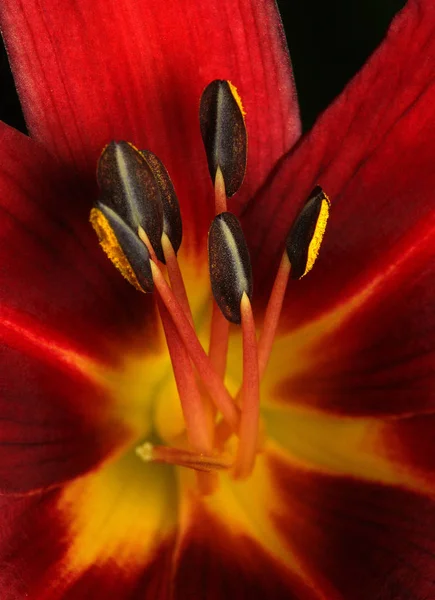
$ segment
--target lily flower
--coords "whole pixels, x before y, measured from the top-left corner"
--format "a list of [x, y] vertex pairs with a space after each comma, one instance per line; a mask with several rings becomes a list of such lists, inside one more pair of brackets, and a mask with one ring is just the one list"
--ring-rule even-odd
[[[0, 596], [3, 600], [104, 598], [170, 600], [241, 598], [313, 600], [421, 600], [435, 597], [434, 370], [435, 6], [432, 0], [410, 0], [393, 22], [383, 44], [302, 139], [290, 61], [275, 4], [268, 0], [119, 0], [114, 3], [80, 0], [1, 0], [0, 22], [30, 134], [30, 138], [0, 123], [0, 349]], [[108, 261], [89, 222], [89, 213], [102, 245], [128, 280]], [[168, 192], [174, 212], [169, 218], [162, 203]]]

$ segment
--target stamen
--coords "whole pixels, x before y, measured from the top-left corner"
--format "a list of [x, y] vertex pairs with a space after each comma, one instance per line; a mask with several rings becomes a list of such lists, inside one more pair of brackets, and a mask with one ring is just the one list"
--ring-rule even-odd
[[227, 211], [227, 199], [224, 179], [220, 167], [218, 166], [216, 171], [216, 175], [214, 184], [215, 196], [215, 214], [217, 215]]
[[141, 150], [140, 152], [151, 170], [159, 187], [163, 211], [163, 231], [170, 240], [173, 250], [177, 255], [182, 239], [182, 223], [180, 209], [178, 199], [170, 177], [165, 167], [158, 157], [149, 150]]
[[208, 241], [210, 277], [213, 295], [219, 307], [226, 319], [240, 325], [241, 319], [240, 309], [242, 296], [245, 292], [250, 299], [252, 295], [252, 272], [249, 253], [239, 221], [232, 213], [224, 212], [215, 217], [210, 228]]
[[163, 211], [159, 187], [152, 171], [139, 151], [131, 143], [111, 141], [104, 149], [99, 160], [97, 168], [97, 178], [101, 191], [103, 203], [114, 211], [133, 231], [137, 231], [139, 226], [145, 230], [160, 261], [164, 261], [163, 252], [161, 246], [161, 237], [163, 229]]
[[229, 342], [229, 330], [230, 324], [221, 311], [215, 300], [213, 302], [211, 325], [209, 348], [208, 354], [212, 365], [219, 376], [223, 380], [225, 375]]
[[275, 280], [267, 307], [264, 320], [263, 327], [258, 344], [258, 355], [260, 378], [264, 374], [272, 349], [281, 312], [287, 286], [291, 270], [291, 267], [287, 252], [284, 252], [282, 258]]
[[159, 309], [164, 329], [178, 392], [186, 425], [186, 430], [189, 441], [194, 449], [198, 452], [210, 453], [212, 449], [212, 433], [210, 429], [210, 425], [198, 387], [188, 353], [164, 304], [158, 299]]
[[236, 323], [242, 323], [243, 345], [243, 397], [239, 435], [240, 440], [236, 463], [235, 477], [246, 477], [253, 468], [257, 448], [259, 417], [259, 379], [256, 335], [250, 300], [252, 293], [252, 273], [249, 254], [241, 227], [237, 218], [230, 213], [226, 212], [216, 216], [209, 231], [209, 254], [210, 276], [213, 294], [217, 304], [227, 320]]
[[[320, 186], [316, 186], [311, 193], [304, 207], [297, 217], [287, 237], [286, 244], [286, 250], [283, 255], [268, 304], [259, 343], [259, 360], [260, 378], [264, 374], [271, 352], [281, 312], [289, 277], [300, 278], [308, 273], [312, 268], [317, 257], [325, 230], [329, 213], [330, 201]], [[294, 268], [298, 274], [293, 275]], [[293, 256], [293, 265], [290, 261]]]
[[[258, 344], [258, 359], [260, 380], [263, 376], [271, 354], [273, 343], [275, 337], [290, 274], [293, 274], [293, 268], [299, 268], [300, 278], [311, 269], [317, 257], [324, 233], [329, 212], [330, 201], [318, 185], [310, 195], [308, 200], [304, 207], [297, 217], [287, 237], [286, 246], [277, 274], [266, 311], [263, 327]], [[217, 445], [221, 448], [232, 433], [226, 422], [220, 422], [217, 426], [215, 434]], [[240, 389], [235, 397], [236, 404], [240, 403], [242, 389]], [[296, 258], [292, 266], [289, 256], [289, 246], [292, 251], [290, 254]]]
[[[213, 366], [221, 378], [224, 379], [226, 368], [227, 357], [229, 341], [229, 322], [223, 315], [217, 304], [215, 299], [213, 299], [212, 318], [211, 323], [209, 349], [208, 355]], [[215, 212], [216, 216], [227, 211], [227, 200], [224, 179], [220, 167], [218, 167], [216, 173], [215, 183], [214, 187], [215, 191]]]
[[[176, 256], [182, 240], [182, 225], [179, 204], [169, 175], [161, 161], [149, 150], [138, 151], [131, 143], [111, 142], [103, 151], [98, 164], [97, 176], [102, 195], [89, 216], [106, 253], [128, 281], [142, 292], [158, 291], [157, 300], [186, 427], [179, 439], [181, 448], [144, 444], [135, 450], [143, 460], [187, 467], [196, 471], [200, 493], [212, 493], [218, 484], [217, 471], [231, 469], [235, 478], [245, 478], [253, 471], [257, 452], [261, 449], [263, 432], [260, 420], [260, 380], [264, 373], [271, 353], [289, 277], [300, 279], [314, 266], [324, 234], [330, 207], [329, 199], [320, 187], [316, 186], [295, 221], [286, 239], [285, 249], [265, 314], [263, 328], [258, 344], [251, 303], [253, 285], [250, 257], [241, 226], [237, 218], [227, 211], [227, 198], [238, 192], [246, 170], [247, 140], [243, 108], [236, 89], [228, 81], [216, 80], [205, 89], [201, 99], [200, 112], [201, 131], [215, 192], [215, 217], [210, 228], [208, 242], [210, 280], [214, 298], [209, 351], [208, 357], [195, 332], [192, 315], [183, 279]], [[234, 400], [224, 385], [230, 323], [241, 324], [243, 347], [243, 378], [241, 387]], [[214, 442], [220, 449], [233, 432], [239, 439], [235, 462], [227, 454], [214, 452]], [[215, 428], [216, 410], [221, 412], [223, 419]], [[165, 278], [162, 262], [166, 264], [171, 288]], [[185, 449], [186, 435], [190, 449]]]
[[187, 467], [198, 471], [211, 472], [231, 469], [232, 464], [232, 460], [228, 455], [222, 454], [209, 455], [205, 454], [200, 454], [186, 450], [182, 450], [163, 446], [155, 446], [149, 443], [146, 443], [136, 448], [136, 452], [139, 457], [146, 462], [156, 462]]
[[255, 326], [250, 300], [245, 292], [242, 297], [240, 309], [242, 320], [243, 346], [243, 374], [241, 419], [239, 433], [239, 442], [234, 472], [235, 478], [245, 478], [251, 473], [254, 466], [258, 443], [259, 422], [260, 412], [259, 376], [257, 346]]
[[152, 292], [154, 287], [150, 264], [150, 255], [147, 249], [140, 241], [137, 236], [115, 211], [98, 201], [90, 214], [90, 221], [97, 234], [100, 244], [111, 261], [127, 280], [139, 290], [143, 292]]
[[151, 269], [155, 287], [172, 318], [180, 336], [188, 351], [190, 356], [196, 367], [205, 387], [219, 410], [220, 410], [224, 418], [234, 430], [238, 429], [240, 418], [240, 411], [235, 405], [233, 399], [226, 389], [217, 373], [213, 368], [204, 350], [199, 342], [195, 333], [176, 298], [169, 287], [156, 263], [150, 261]]
[[[160, 298], [158, 298], [158, 306], [164, 330], [186, 427], [186, 431], [189, 442], [196, 452], [210, 454], [213, 449], [214, 426], [213, 414], [210, 410], [211, 403], [208, 397], [204, 399], [201, 394], [188, 353], [168, 312]], [[183, 280], [176, 256], [169, 238], [163, 232], [162, 245], [165, 255], [167, 268], [173, 292], [179, 301], [192, 327], [193, 327], [193, 320]], [[208, 495], [214, 492], [219, 484], [216, 474], [197, 472], [197, 482], [200, 493], [204, 495]]]
[[140, 239], [146, 247], [149, 253], [150, 259], [154, 261], [157, 265], [158, 263], [158, 259], [154, 249], [151, 243], [147, 234], [140, 225], [138, 228], [138, 235]]
[[175, 296], [179, 302], [186, 316], [193, 328], [193, 318], [184, 282], [173, 246], [168, 235], [164, 231], [162, 238], [162, 246], [172, 290]]
[[[212, 423], [209, 412], [205, 410], [185, 345], [181, 340], [177, 329], [162, 300], [158, 297], [158, 307], [164, 329], [182, 407], [186, 422], [186, 431], [195, 448], [200, 451], [210, 451], [213, 437]], [[181, 284], [185, 294], [184, 284], [175, 255], [173, 251], [168, 253], [169, 261], [167, 266], [170, 277], [172, 283], [174, 279], [174, 270], [177, 270], [180, 281], [176, 282], [176, 286]], [[153, 264], [158, 265], [156, 256], [145, 232], [140, 227], [139, 236], [149, 251]], [[186, 294], [187, 307], [180, 306], [193, 331], [193, 321]], [[172, 247], [167, 236], [162, 246]], [[174, 290], [172, 290], [175, 301], [180, 301]], [[175, 334], [175, 341], [171, 340]], [[163, 233], [162, 240], [166, 236]]]
[[287, 253], [291, 264], [291, 277], [294, 279], [299, 279], [306, 275], [312, 268], [317, 258], [319, 250], [324, 234], [329, 215], [330, 203], [329, 199], [320, 186], [316, 186], [311, 193], [306, 203], [295, 220], [291, 229], [287, 237], [286, 244]]
[[232, 197], [239, 189], [243, 181], [246, 169], [247, 149], [247, 136], [244, 119], [244, 112], [241, 106], [240, 98], [236, 90], [227, 80], [215, 80], [206, 87], [201, 98], [199, 115], [201, 133], [206, 153], [210, 175], [213, 183], [216, 181], [217, 169], [220, 168], [225, 183], [226, 197]]
[[[186, 432], [190, 443], [196, 451], [210, 453], [213, 447], [213, 423], [208, 406], [203, 403], [202, 395], [199, 390], [187, 350], [168, 311], [159, 297], [157, 303], [164, 330], [180, 401], [186, 425]], [[176, 257], [169, 239], [164, 232], [162, 239], [162, 246], [166, 251], [165, 258], [169, 259], [167, 267], [171, 282], [174, 286], [174, 270], [176, 271], [175, 278], [179, 278], [175, 285], [176, 289], [180, 284], [185, 292], [184, 284]], [[218, 480], [214, 474], [198, 473], [197, 481], [200, 492], [205, 495], [213, 493], [218, 487]], [[146, 233], [139, 227], [139, 236], [149, 253], [154, 264], [158, 264], [157, 258]], [[187, 297], [185, 294], [185, 305], [183, 309], [186, 317], [193, 329], [193, 321]]]

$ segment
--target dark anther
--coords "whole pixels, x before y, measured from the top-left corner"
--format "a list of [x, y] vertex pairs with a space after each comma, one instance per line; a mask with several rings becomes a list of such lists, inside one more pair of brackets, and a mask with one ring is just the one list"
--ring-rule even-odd
[[110, 259], [128, 281], [138, 289], [144, 292], [152, 292], [154, 286], [150, 263], [150, 256], [148, 250], [135, 233], [112, 208], [98, 201], [91, 211], [90, 219], [93, 227], [96, 232], [102, 247]]
[[152, 172], [159, 186], [161, 199], [163, 210], [163, 229], [170, 241], [176, 254], [182, 242], [182, 223], [179, 204], [171, 179], [165, 167], [159, 158], [149, 150], [140, 150], [141, 153]]
[[105, 148], [99, 160], [97, 168], [97, 178], [101, 191], [101, 198], [102, 202], [120, 216], [123, 221], [136, 233], [140, 225], [146, 233], [159, 259], [164, 261], [161, 239], [163, 228], [163, 211], [159, 186], [150, 168], [141, 153], [129, 143], [123, 141], [117, 142], [112, 141]]
[[208, 242], [210, 278], [214, 297], [225, 318], [231, 322], [241, 324], [240, 304], [244, 291], [251, 300], [253, 287], [251, 264], [248, 250], [242, 229], [238, 220], [232, 213], [224, 212], [215, 217], [210, 228]]
[[291, 277], [298, 280], [311, 270], [318, 255], [319, 250], [325, 230], [329, 214], [330, 203], [328, 198], [320, 186], [316, 186], [311, 193], [306, 203], [299, 214], [296, 218], [288, 235], [286, 241], [286, 248], [291, 267]]
[[233, 196], [241, 186], [245, 175], [247, 152], [247, 136], [241, 104], [236, 89], [226, 80], [215, 80], [206, 87], [201, 98], [199, 115], [201, 132], [207, 157], [210, 174], [214, 185], [218, 166], [222, 173], [225, 185], [227, 198]]

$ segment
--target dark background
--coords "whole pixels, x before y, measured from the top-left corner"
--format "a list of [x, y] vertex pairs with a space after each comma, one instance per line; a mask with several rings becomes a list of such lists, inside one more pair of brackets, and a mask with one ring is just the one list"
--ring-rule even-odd
[[[395, 13], [405, 5], [406, 0], [277, 0], [282, 16], [292, 59], [301, 110], [304, 129], [310, 128], [316, 117], [343, 88], [346, 83], [364, 63], [366, 59], [381, 41], [389, 24]], [[0, 119], [26, 132], [25, 126], [9, 69], [6, 54], [2, 46], [0, 52]]]

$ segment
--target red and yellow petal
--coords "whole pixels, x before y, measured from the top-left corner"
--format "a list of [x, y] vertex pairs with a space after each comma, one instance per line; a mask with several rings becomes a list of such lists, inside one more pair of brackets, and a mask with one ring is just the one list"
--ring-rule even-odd
[[268, 452], [268, 463], [274, 494], [282, 502], [273, 504], [272, 528], [276, 528], [286, 540], [289, 548], [294, 549], [309, 575], [321, 583], [327, 581], [331, 587], [325, 597], [330, 598], [365, 600], [369, 598], [431, 598], [435, 589], [435, 584], [431, 573], [435, 572], [433, 521], [435, 517], [435, 489], [433, 477], [433, 462], [430, 457], [430, 441], [433, 437], [433, 416], [396, 419], [341, 417], [291, 408], [284, 410], [266, 408], [264, 416], [269, 436], [279, 445], [279, 451]]
[[126, 139], [157, 154], [168, 168], [181, 202], [184, 221], [191, 224], [196, 221], [203, 233], [208, 225], [213, 194], [200, 134], [198, 116], [199, 100], [204, 87], [213, 79], [229, 79], [238, 88], [247, 112], [246, 120], [250, 142], [248, 173], [243, 193], [247, 198], [257, 189], [279, 157], [293, 145], [300, 133], [298, 110], [289, 57], [275, 4], [267, 0], [209, 1], [205, 3], [173, 0], [163, 3], [158, 0], [143, 2], [124, 0], [109, 7], [104, 1], [52, 2], [21, 2], [9, 0], [1, 4], [0, 20], [21, 100], [30, 132], [65, 163], [76, 169], [81, 180], [93, 179], [96, 160], [102, 147], [111, 139]]
[[1, 501], [1, 513], [0, 562], [8, 567], [0, 577], [0, 593], [3, 597], [20, 598], [25, 597], [49, 600], [115, 597], [133, 599], [169, 598], [168, 594], [176, 518], [176, 491], [174, 475], [171, 470], [145, 465], [131, 452], [114, 463], [66, 485], [62, 490], [23, 498], [4, 497]]
[[348, 470], [330, 464], [318, 469], [301, 456], [292, 458], [269, 443], [249, 481], [237, 483], [222, 475], [220, 489], [211, 497], [199, 497], [192, 485], [193, 475], [181, 470], [176, 477], [172, 468], [142, 464], [132, 451], [120, 459], [68, 484], [60, 491], [23, 498], [3, 498], [2, 514], [7, 516], [9, 522], [0, 528], [0, 550], [2, 562], [8, 566], [0, 579], [0, 589], [42, 600], [78, 599], [87, 595], [97, 598], [113, 594], [118, 598], [219, 598], [223, 597], [308, 600], [388, 599], [407, 589], [411, 598], [430, 597], [434, 590], [431, 576], [435, 540], [430, 522], [435, 518], [435, 504], [429, 494], [421, 495], [404, 481], [382, 481], [379, 472], [361, 479], [361, 470], [353, 469], [344, 451], [341, 456]]
[[[410, 598], [430, 598], [435, 590], [432, 574], [435, 568], [433, 522], [435, 518], [435, 499], [431, 490], [418, 489], [418, 481], [406, 476], [392, 461], [387, 470], [388, 458], [377, 457], [374, 442], [372, 449], [366, 443], [366, 455], [362, 451], [362, 439], [359, 450], [353, 454], [361, 466], [355, 469], [346, 453], [345, 445], [335, 447], [334, 442], [323, 447], [323, 453], [332, 455], [330, 466], [319, 469], [298, 458], [286, 456], [270, 445], [258, 463], [251, 480], [242, 484], [223, 485], [223, 495], [216, 494], [209, 502], [209, 510], [221, 524], [221, 535], [230, 530], [240, 540], [246, 538], [259, 542], [268, 555], [274, 557], [275, 567], [284, 565], [291, 582], [287, 591], [288, 597], [337, 600], [376, 598], [380, 599], [401, 598], [400, 593], [406, 591]], [[232, 564], [238, 564], [237, 543], [226, 546], [233, 549]], [[269, 584], [273, 586], [275, 571], [271, 567]], [[340, 459], [348, 469], [341, 472], [338, 463]], [[290, 428], [286, 431], [289, 437], [298, 433]], [[370, 473], [378, 459], [380, 469]], [[290, 581], [282, 573], [279, 583]], [[355, 450], [349, 437], [349, 453]], [[250, 582], [256, 580], [255, 574], [251, 574]], [[332, 435], [340, 436], [338, 428]], [[256, 581], [261, 590], [261, 581]]]
[[246, 599], [295, 600], [315, 600], [320, 597], [295, 574], [285, 566], [285, 561], [271, 555], [262, 546], [261, 541], [252, 538], [245, 529], [232, 523], [228, 513], [221, 512], [217, 513], [208, 505], [207, 501], [196, 498], [190, 509], [191, 517], [178, 542], [176, 568], [173, 581], [173, 600], [182, 600], [189, 598], [215, 600], [220, 600], [225, 597]]
[[421, 427], [422, 439], [418, 438], [417, 423], [412, 430], [412, 418], [406, 427], [406, 419], [387, 419], [376, 417], [344, 417], [290, 407], [285, 409], [269, 406], [262, 411], [268, 435], [281, 450], [296, 463], [306, 469], [327, 475], [351, 477], [364, 481], [403, 487], [411, 491], [423, 492], [429, 495], [435, 495], [435, 485], [427, 474], [432, 459], [422, 460], [423, 449], [428, 446], [430, 426]]
[[[0, 490], [23, 492], [53, 485], [75, 476], [94, 466], [121, 445], [144, 434], [151, 423], [146, 408], [153, 397], [151, 387], [169, 365], [162, 354], [162, 342], [156, 322], [152, 300], [137, 292], [122, 279], [100, 250], [81, 203], [76, 201], [79, 190], [70, 187], [66, 171], [38, 144], [6, 126], [0, 125], [0, 210], [1, 214], [0, 237], [0, 338], [1, 342], [0, 461]], [[154, 360], [161, 361], [162, 369], [156, 367]]]
[[359, 481], [352, 477], [337, 477], [300, 471], [291, 468], [280, 461], [271, 459], [270, 467], [285, 509], [273, 515], [274, 524], [288, 541], [289, 546], [296, 547], [309, 572], [328, 581], [332, 589], [327, 598], [361, 600], [420, 599], [433, 597], [435, 593], [435, 584], [433, 575], [435, 571], [435, 499], [397, 487]]
[[[0, 318], [1, 364], [0, 439], [0, 491], [24, 492], [57, 485], [94, 467], [150, 433], [154, 426], [165, 440], [181, 433], [183, 422], [166, 350], [156, 316], [152, 297], [137, 292], [124, 280], [105, 257], [88, 222], [87, 210], [77, 188], [70, 185], [68, 171], [32, 140], [3, 125], [1, 129], [0, 209], [2, 214], [0, 230], [0, 300], [2, 308]], [[203, 284], [207, 265], [197, 262], [186, 271], [187, 286]], [[204, 320], [204, 293], [195, 293], [192, 308]], [[199, 285], [207, 296], [205, 286]]]
[[[430, 598], [435, 588], [430, 574], [435, 567], [433, 552], [435, 541], [431, 522], [435, 517], [433, 490], [418, 490], [419, 481], [406, 474], [386, 456], [382, 458], [375, 453], [381, 449], [380, 438], [372, 423], [372, 441], [364, 440], [363, 427], [353, 427], [353, 434], [359, 437], [358, 444], [352, 444], [352, 435], [347, 435], [349, 458], [343, 433], [341, 443], [335, 441], [340, 435], [339, 426], [329, 430], [335, 438], [328, 448], [327, 435], [317, 447], [318, 455], [331, 455], [320, 468], [301, 454], [290, 457], [270, 444], [259, 459], [253, 475], [247, 482], [237, 483], [222, 478], [220, 489], [211, 498], [184, 497], [175, 581], [180, 599], [187, 591], [200, 598], [203, 581], [210, 582], [210, 597], [232, 594], [236, 597], [283, 598], [338, 600], [376, 598], [380, 600], [399, 597], [400, 590], [409, 590], [410, 598]], [[291, 427], [286, 430], [289, 440], [299, 432]], [[306, 443], [317, 446], [313, 435]], [[262, 566], [256, 564], [257, 556]], [[352, 434], [350, 425], [347, 433]]]
[[2, 381], [0, 388], [0, 492], [26, 492], [55, 485], [86, 471], [102, 461], [129, 437], [129, 432], [122, 421], [116, 419], [109, 394], [92, 378], [92, 368], [83, 357], [63, 349], [58, 351], [64, 355], [54, 363], [46, 362], [45, 357], [29, 356], [17, 346], [9, 346], [10, 336], [6, 339], [0, 334], [1, 345]]
[[[352, 292], [342, 304], [309, 323], [295, 328], [277, 340], [266, 377], [267, 387], [266, 397], [271, 400], [349, 415], [400, 415], [433, 411], [435, 407], [434, 379], [435, 351], [435, 322], [432, 308], [435, 290], [435, 272], [433, 268], [435, 256], [435, 212], [408, 232], [392, 249], [387, 250], [378, 260], [372, 278], [355, 273]], [[287, 346], [288, 353], [282, 353]]]

